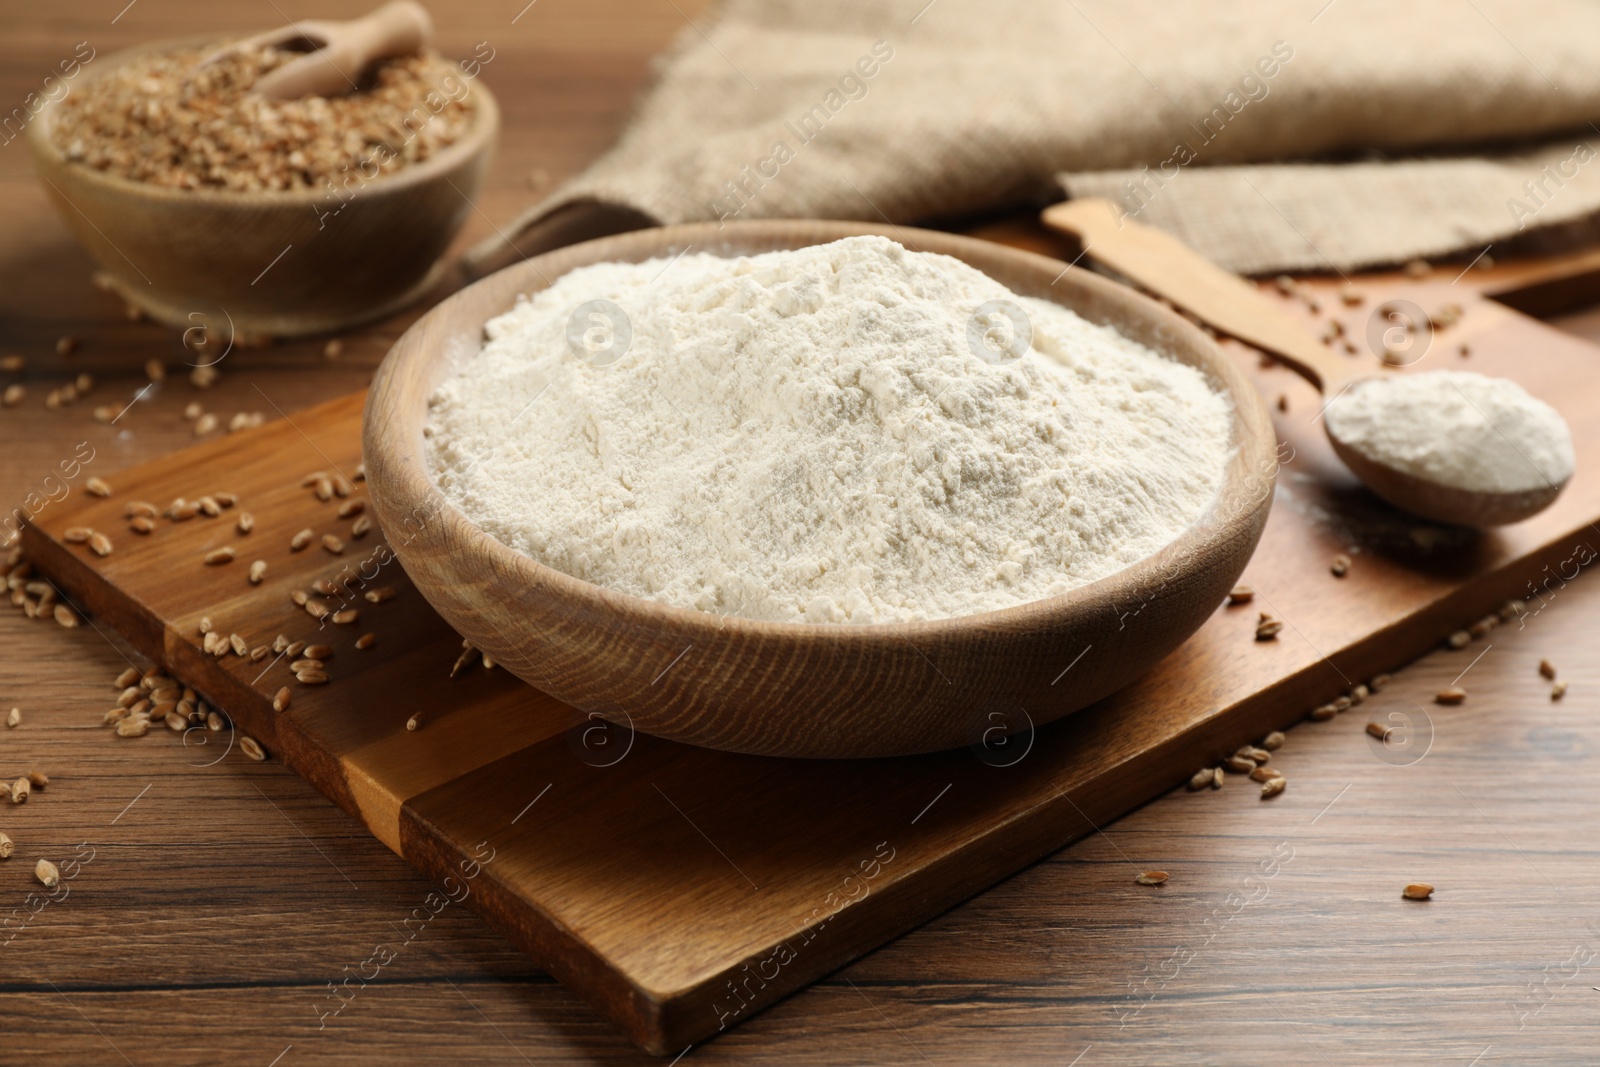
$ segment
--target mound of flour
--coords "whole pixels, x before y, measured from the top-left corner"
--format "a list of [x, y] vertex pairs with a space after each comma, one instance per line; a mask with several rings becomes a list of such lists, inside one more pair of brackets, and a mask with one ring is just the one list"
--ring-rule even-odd
[[1162, 548], [1206, 508], [1219, 489], [1229, 454], [1230, 405], [1200, 373], [1048, 302], [1020, 296], [952, 257], [913, 252], [883, 237], [856, 237], [821, 246], [736, 259], [705, 255], [579, 268], [487, 325], [485, 346], [432, 396], [427, 446], [433, 475], [445, 496], [491, 536], [552, 568], [611, 589], [691, 609], [771, 620], [872, 623], [955, 616], [1020, 604], [1101, 579]]
[[1344, 443], [1371, 460], [1439, 484], [1472, 491], [1508, 493], [1530, 491], [1565, 482], [1574, 472], [1575, 456], [1569, 429], [1559, 413], [1512, 381], [1469, 372], [1437, 371], [1358, 381], [1328, 405], [1325, 414], [1329, 429]]

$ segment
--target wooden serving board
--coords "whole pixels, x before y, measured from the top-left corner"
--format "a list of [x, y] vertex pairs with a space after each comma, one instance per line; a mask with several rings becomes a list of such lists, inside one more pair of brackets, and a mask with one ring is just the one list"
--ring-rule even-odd
[[[1484, 535], [1430, 526], [1394, 512], [1356, 485], [1326, 447], [1311, 390], [1284, 370], [1256, 370], [1268, 399], [1287, 398], [1279, 423], [1285, 457], [1274, 512], [1246, 577], [1259, 593], [1255, 605], [1219, 610], [1197, 634], [1140, 683], [1060, 723], [968, 749], [895, 760], [812, 762], [722, 754], [634, 735], [583, 717], [498, 671], [476, 666], [450, 678], [461, 644], [413, 590], [376, 531], [335, 557], [317, 546], [292, 554], [287, 544], [300, 528], [345, 534], [350, 525], [299, 483], [313, 469], [353, 473], [358, 465], [362, 396], [353, 396], [120, 473], [107, 500], [75, 492], [25, 531], [25, 551], [99, 627], [112, 627], [225, 709], [235, 722], [420, 870], [443, 883], [651, 1052], [676, 1054], [1188, 778], [1192, 772], [1382, 671], [1401, 665], [1510, 597], [1528, 596], [1535, 612], [1594, 555], [1600, 504], [1600, 350], [1452, 286], [1391, 283], [1355, 308], [1325, 297], [1320, 322], [1333, 310], [1359, 339], [1380, 297], [1403, 297], [1431, 311], [1450, 301], [1465, 307], [1465, 320], [1439, 336], [1419, 368], [1460, 366], [1513, 377], [1563, 411], [1576, 437], [1579, 471], [1564, 497], [1539, 518]], [[283, 662], [204, 654], [198, 627], [201, 616], [258, 646], [280, 634], [334, 645], [331, 685], [298, 686]], [[354, 600], [361, 617], [353, 626], [318, 625], [288, 595], [347, 566], [399, 592], [384, 604]], [[167, 523], [145, 538], [128, 531], [121, 510], [133, 498], [158, 504], [218, 491], [234, 492], [257, 520], [253, 534], [238, 534], [232, 515]], [[65, 529], [84, 524], [109, 533], [116, 549], [102, 559], [63, 539]], [[1286, 621], [1277, 641], [1253, 640], [1258, 608]], [[240, 554], [232, 565], [205, 567], [202, 554], [228, 544]], [[1341, 551], [1355, 560], [1347, 578], [1332, 577], [1328, 562]], [[294, 701], [279, 715], [269, 698], [286, 683]], [[270, 564], [261, 586], [245, 580], [252, 559]], [[1383, 716], [1384, 695], [1350, 714]], [[364, 632], [378, 636], [368, 651], [353, 646]], [[1256, 788], [1234, 776], [1228, 789]]]

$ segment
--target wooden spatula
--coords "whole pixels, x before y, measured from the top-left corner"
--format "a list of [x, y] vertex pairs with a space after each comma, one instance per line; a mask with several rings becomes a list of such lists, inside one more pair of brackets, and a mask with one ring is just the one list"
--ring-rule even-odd
[[[1331, 402], [1361, 380], [1376, 377], [1366, 364], [1339, 358], [1317, 341], [1303, 325], [1243, 279], [1219, 267], [1167, 233], [1130, 220], [1109, 200], [1089, 198], [1065, 201], [1044, 210], [1044, 224], [1080, 238], [1086, 255], [1200, 318], [1218, 330], [1255, 347], [1302, 375]], [[1521, 521], [1550, 505], [1565, 487], [1566, 479], [1519, 492], [1484, 492], [1443, 484], [1368, 456], [1340, 438], [1329, 419], [1321, 420], [1334, 451], [1369, 488], [1399, 508], [1438, 521], [1474, 526], [1495, 526]]]
[[369, 64], [381, 59], [417, 53], [432, 43], [433, 22], [425, 8], [414, 0], [392, 0], [361, 18], [347, 21], [303, 20], [232, 43], [201, 60], [201, 68], [244, 50], [269, 47], [308, 53], [264, 75], [251, 89], [272, 100], [291, 100], [310, 95], [337, 96], [355, 90], [361, 73]]

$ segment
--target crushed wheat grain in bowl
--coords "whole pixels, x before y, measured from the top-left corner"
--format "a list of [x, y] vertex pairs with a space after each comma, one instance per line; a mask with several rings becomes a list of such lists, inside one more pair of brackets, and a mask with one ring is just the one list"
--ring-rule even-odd
[[585, 243], [506, 270], [439, 305], [396, 344], [369, 396], [364, 440], [374, 503], [416, 585], [456, 628], [524, 680], [574, 705], [667, 737], [742, 751], [815, 756], [869, 756], [923, 751], [976, 741], [989, 705], [1017, 706], [1036, 725], [1072, 711], [1136, 678], [1198, 626], [1231, 589], [1266, 519], [1275, 464], [1265, 409], [1231, 363], [1199, 330], [1129, 290], [1038, 256], [947, 235], [840, 223], [777, 222], [663, 228]]
[[454, 61], [429, 52], [380, 60], [366, 69], [350, 93], [277, 101], [250, 91], [257, 80], [293, 60], [292, 52], [249, 47], [202, 65], [225, 42], [191, 40], [144, 45], [87, 64], [73, 92], [46, 106], [25, 134], [37, 170], [63, 219], [125, 298], [157, 320], [186, 330], [203, 317], [209, 330], [289, 337], [325, 331], [389, 315], [428, 289], [447, 246], [470, 212], [498, 134], [498, 108], [479, 76], [493, 54]]

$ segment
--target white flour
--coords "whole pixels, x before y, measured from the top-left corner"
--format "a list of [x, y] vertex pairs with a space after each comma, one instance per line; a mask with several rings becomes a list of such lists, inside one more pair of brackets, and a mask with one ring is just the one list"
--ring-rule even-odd
[[[1116, 572], [1171, 542], [1215, 498], [1229, 455], [1230, 405], [1199, 373], [1053, 304], [1020, 296], [953, 258], [908, 251], [884, 237], [859, 237], [805, 249], [730, 260], [701, 253], [636, 265], [609, 263], [576, 270], [487, 325], [485, 348], [432, 397], [428, 447], [434, 476], [447, 497], [494, 538], [555, 569], [608, 588], [686, 608], [772, 620], [873, 623], [952, 616], [1007, 607], [1069, 590]], [[1005, 364], [976, 356], [968, 325], [976, 307], [1005, 299], [1026, 312], [1034, 349]], [[625, 324], [581, 315], [569, 344], [569, 317], [596, 298], [622, 307]], [[1003, 317], [995, 325], [991, 357], [1009, 334]]]
[[1484, 492], [1522, 492], [1564, 482], [1573, 473], [1575, 458], [1569, 430], [1558, 412], [1509, 380], [1469, 372], [1441, 371], [1361, 380], [1329, 404], [1325, 416], [1332, 434], [1367, 458], [1404, 472], [1455, 488]]

